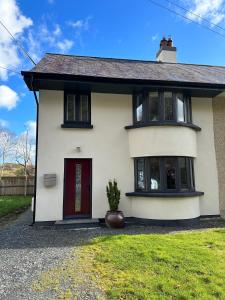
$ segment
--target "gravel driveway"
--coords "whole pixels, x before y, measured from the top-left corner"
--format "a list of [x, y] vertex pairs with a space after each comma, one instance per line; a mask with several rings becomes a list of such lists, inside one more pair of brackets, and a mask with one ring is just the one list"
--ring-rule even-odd
[[[188, 230], [194, 228], [149, 227], [151, 226], [142, 227], [140, 226], [129, 226], [122, 230], [113, 231], [105, 228], [87, 229], [54, 229], [53, 227], [47, 228], [37, 228], [30, 226], [32, 219], [31, 213], [29, 210], [20, 215], [18, 219], [14, 221], [9, 225], [0, 228], [0, 299], [14, 300], [19, 299], [23, 300], [30, 299], [47, 299], [48, 297], [38, 294], [31, 289], [31, 284], [42, 272], [55, 266], [70, 255], [73, 249], [82, 243], [88, 242], [93, 237], [106, 234], [114, 234], [123, 233], [130, 234], [145, 233], [162, 232], [160, 233], [174, 232], [177, 230], [187, 229]], [[221, 220], [218, 219], [214, 220], [205, 220], [201, 222], [199, 226], [193, 229], [199, 229], [211, 227], [225, 227], [225, 222]], [[82, 296], [77, 299], [97, 299], [97, 295], [87, 287], [82, 292]]]
[[[0, 299], [14, 300], [19, 299], [23, 300], [30, 299], [46, 299], [46, 296], [41, 296], [35, 293], [31, 288], [31, 284], [38, 275], [43, 271], [53, 267], [62, 260], [69, 256], [73, 248], [93, 236], [92, 231], [94, 230], [69, 230], [36, 228], [31, 226], [32, 218], [31, 212], [29, 210], [24, 213], [15, 221], [11, 225], [0, 227]], [[87, 298], [86, 295], [84, 299], [95, 299], [95, 297]]]

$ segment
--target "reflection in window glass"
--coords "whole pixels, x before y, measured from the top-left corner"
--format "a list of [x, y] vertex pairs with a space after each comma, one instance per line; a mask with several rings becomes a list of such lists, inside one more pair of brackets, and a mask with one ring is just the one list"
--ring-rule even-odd
[[159, 158], [151, 158], [150, 161], [150, 172], [151, 190], [159, 190], [160, 188], [160, 173]]
[[88, 95], [80, 95], [80, 121], [87, 122], [88, 120]]
[[187, 189], [188, 187], [188, 176], [187, 178], [188, 167], [186, 158], [182, 157], [180, 157], [179, 160], [180, 177], [181, 190], [182, 189]]
[[176, 189], [176, 162], [175, 158], [166, 158], [165, 162], [166, 180], [166, 188], [169, 189]]
[[186, 101], [185, 104], [186, 108], [185, 106], [185, 122], [192, 122], [191, 109], [191, 99], [190, 97], [186, 97], [185, 100]]
[[145, 98], [141, 95], [136, 95], [136, 109], [135, 113], [137, 115], [135, 115], [137, 123], [138, 122], [143, 121], [143, 98]]
[[76, 168], [75, 173], [75, 212], [80, 212], [81, 210], [81, 179], [82, 173], [81, 164], [76, 164], [75, 167]]
[[67, 121], [75, 121], [75, 95], [67, 95]]
[[137, 162], [137, 189], [145, 189], [145, 182], [144, 165], [144, 159], [138, 159]]
[[149, 93], [149, 101], [150, 109], [150, 113], [149, 118], [150, 116], [150, 121], [158, 121], [159, 119], [159, 96], [158, 92], [153, 92]]
[[177, 121], [180, 122], [185, 122], [185, 108], [184, 101], [182, 95], [183, 94], [177, 94], [176, 98], [177, 100]]
[[195, 188], [194, 176], [194, 172], [193, 159], [189, 159], [189, 163], [190, 177], [190, 188], [193, 189]]
[[172, 120], [174, 119], [173, 112], [173, 103], [172, 92], [164, 92], [164, 97], [165, 113], [165, 120]]

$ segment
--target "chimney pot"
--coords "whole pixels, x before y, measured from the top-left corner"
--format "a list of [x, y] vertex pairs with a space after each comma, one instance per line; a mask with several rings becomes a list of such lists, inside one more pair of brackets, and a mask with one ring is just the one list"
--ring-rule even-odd
[[167, 42], [167, 46], [170, 47], [174, 46], [173, 45], [173, 42], [171, 38], [172, 37], [169, 37]]
[[161, 39], [160, 44], [160, 48], [158, 52], [157, 53], [156, 57], [158, 62], [165, 62], [172, 63], [176, 63], [176, 47], [173, 46], [173, 41], [171, 37], [169, 35], [168, 39], [164, 37]]
[[160, 42], [160, 48], [164, 48], [162, 47], [167, 46], [168, 41], [167, 40], [164, 36]]

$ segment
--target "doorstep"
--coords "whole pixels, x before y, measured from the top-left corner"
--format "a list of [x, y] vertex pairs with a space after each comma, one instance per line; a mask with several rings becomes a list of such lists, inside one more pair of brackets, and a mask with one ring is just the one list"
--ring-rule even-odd
[[88, 218], [90, 219], [74, 219], [60, 220], [55, 222], [55, 225], [59, 225], [74, 224], [90, 224], [94, 223], [98, 224], [99, 222], [99, 220], [97, 219], [92, 219]]
[[91, 228], [96, 228], [100, 227], [99, 223], [99, 219], [92, 219], [88, 218], [90, 219], [72, 219], [62, 220], [54, 222], [54, 227], [59, 229], [62, 228], [62, 229], [65, 228], [69, 229], [78, 228], [76, 229], [82, 228], [86, 229]]

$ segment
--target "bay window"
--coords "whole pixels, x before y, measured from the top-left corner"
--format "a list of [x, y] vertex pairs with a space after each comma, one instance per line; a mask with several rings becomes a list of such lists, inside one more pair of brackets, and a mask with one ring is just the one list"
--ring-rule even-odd
[[186, 95], [180, 92], [164, 91], [152, 91], [150, 92], [146, 92], [135, 94], [133, 98], [134, 104], [134, 114], [133, 112], [134, 120], [134, 124], [149, 124], [160, 123], [192, 123], [191, 112], [191, 99]]
[[194, 178], [193, 169], [193, 158], [187, 157], [143, 157], [134, 159], [135, 169], [135, 192], [154, 192], [186, 192], [195, 190]]

